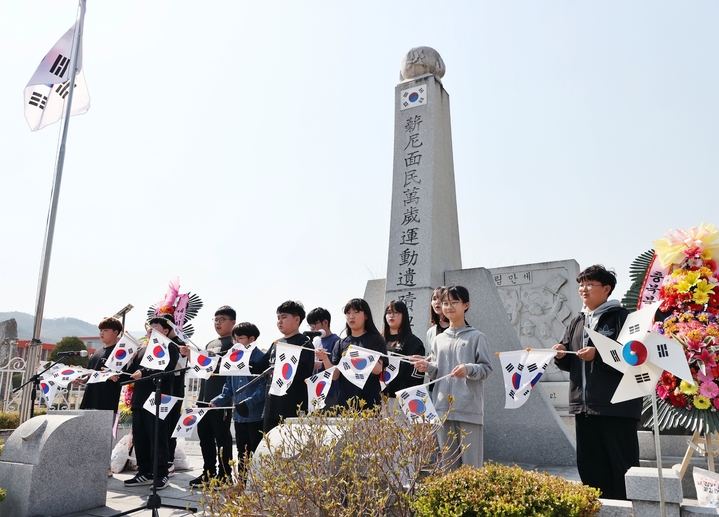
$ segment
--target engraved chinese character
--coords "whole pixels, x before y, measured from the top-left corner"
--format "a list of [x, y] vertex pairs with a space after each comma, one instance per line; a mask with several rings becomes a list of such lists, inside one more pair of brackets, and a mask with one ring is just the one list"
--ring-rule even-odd
[[405, 171], [404, 175], [405, 173], [404, 187], [406, 187], [412, 182], [419, 184], [421, 184], [421, 180], [417, 176], [417, 172], [416, 168], [411, 170]]
[[399, 275], [398, 285], [402, 285], [412, 287], [417, 285], [414, 281], [415, 273], [415, 269], [409, 268], [404, 272]]
[[421, 156], [422, 156], [418, 151], [414, 151], [409, 153], [407, 158], [405, 158], [405, 163], [407, 167], [414, 165], [419, 165], [421, 160]]
[[419, 244], [419, 239], [418, 232], [419, 228], [410, 228], [403, 232], [402, 231], [401, 239], [402, 239], [400, 244], [415, 245]]
[[405, 210], [403, 222], [400, 224], [403, 226], [407, 225], [413, 222], [420, 223], [419, 215], [419, 211], [417, 207], [411, 206]]
[[421, 141], [419, 141], [419, 135], [420, 134], [416, 133], [414, 134], [410, 134], [408, 142], [404, 149], [405, 150], [409, 147], [415, 148], [419, 148], [423, 145]]
[[415, 266], [418, 258], [418, 254], [413, 250], [407, 248], [399, 254], [400, 258], [400, 266], [406, 265]]
[[418, 187], [412, 187], [414, 188], [404, 190], [403, 192], [405, 196], [404, 205], [413, 204], [418, 204], [419, 200], [420, 199], [418, 195], [419, 189]]
[[411, 117], [407, 119], [405, 126], [405, 131], [411, 133], [415, 131], [415, 130], [419, 131], [419, 126], [421, 123], [421, 116], [416, 114], [413, 118]]

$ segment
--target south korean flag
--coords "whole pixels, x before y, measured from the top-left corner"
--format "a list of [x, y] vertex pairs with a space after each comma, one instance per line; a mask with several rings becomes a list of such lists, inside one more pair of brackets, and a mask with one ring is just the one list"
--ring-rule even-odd
[[308, 391], [308, 404], [310, 413], [325, 407], [326, 397], [330, 390], [332, 383], [332, 378], [336, 367], [332, 367], [308, 378], [305, 381]]
[[232, 348], [227, 352], [221, 362], [221, 366], [219, 372], [220, 375], [235, 376], [248, 376], [252, 374], [250, 370], [249, 363], [250, 358], [256, 346], [255, 342], [245, 345], [238, 343], [234, 344]]
[[425, 385], [411, 387], [403, 390], [397, 390], [396, 395], [397, 399], [406, 416], [414, 423], [428, 423], [434, 425], [442, 422], [436, 411], [429, 395], [429, 391]]
[[204, 415], [210, 410], [207, 408], [185, 408], [181, 415], [180, 419], [174, 429], [172, 436], [172, 438], [190, 438], [192, 435], [195, 428]]
[[[81, 24], [85, 13], [85, 3], [82, 1], [82, 9], [79, 21], [62, 36], [43, 59], [24, 90], [25, 112], [26, 119], [32, 131], [36, 131], [48, 125], [59, 121], [64, 115], [64, 106], [69, 93], [69, 80], [71, 76], [71, 58], [76, 25]], [[82, 68], [82, 42], [78, 51], [76, 67], [78, 71], [75, 78], [71, 115], [78, 115], [86, 113], [90, 106], [90, 99]]]
[[351, 382], [361, 389], [363, 388], [373, 369], [380, 355], [378, 353], [362, 349], [355, 348], [351, 344], [347, 352], [342, 358], [339, 364], [340, 372]]
[[40, 388], [41, 394], [45, 401], [45, 403], [48, 408], [52, 406], [56, 395], [56, 392], [59, 386], [54, 380], [50, 379], [41, 379], [40, 384]]
[[112, 353], [104, 365], [111, 370], [118, 372], [122, 370], [132, 359], [136, 355], [137, 351], [141, 348], [138, 342], [126, 332], [123, 336], [117, 343]]
[[166, 369], [169, 363], [170, 356], [169, 349], [171, 344], [171, 340], [153, 328], [140, 365], [147, 368], [161, 371]]
[[57, 370], [52, 374], [52, 380], [62, 387], [65, 387], [71, 382], [79, 377], [91, 372], [83, 368], [72, 366], [66, 366]]
[[[163, 394], [162, 393], [159, 408], [159, 415], [160, 419], [164, 420], [178, 401], [182, 400], [181, 398]], [[154, 415], [156, 407], [155, 393], [152, 393], [142, 407]]]
[[118, 375], [118, 372], [110, 370], [104, 370], [102, 371], [96, 371], [91, 374], [87, 381], [87, 384], [100, 383], [108, 381], [112, 377]]
[[380, 382], [381, 390], [384, 391], [387, 386], [390, 382], [396, 378], [399, 373], [401, 364], [401, 359], [396, 356], [389, 355], [387, 358], [388, 359], [388, 363], [385, 369], [381, 372], [380, 377]]
[[189, 364], [190, 368], [189, 373], [189, 377], [204, 379], [210, 378], [215, 369], [217, 364], [221, 357], [209, 351], [202, 351], [198, 352], [191, 349], [190, 352], [190, 359]]
[[[528, 395], [528, 391], [522, 382], [522, 377], [527, 359], [528, 352], [523, 349], [518, 351], [504, 352], [499, 354], [500, 361], [502, 368], [505, 392], [505, 408], [510, 409], [519, 408], [524, 402]], [[523, 391], [527, 391], [526, 395]]]
[[284, 396], [295, 377], [302, 349], [303, 347], [285, 343], [279, 342], [276, 345], [276, 359], [274, 368], [272, 381], [269, 393], [276, 396]]

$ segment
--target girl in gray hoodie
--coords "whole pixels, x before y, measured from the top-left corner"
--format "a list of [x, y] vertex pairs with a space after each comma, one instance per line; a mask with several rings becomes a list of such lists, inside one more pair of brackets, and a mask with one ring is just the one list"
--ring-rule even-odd
[[[440, 415], [447, 417], [438, 434], [439, 443], [442, 448], [447, 444], [452, 452], [457, 450], [462, 433], [467, 433], [461, 445], [467, 447], [462, 456], [451, 464], [450, 468], [454, 469], [463, 464], [481, 468], [483, 464], [483, 382], [492, 371], [487, 337], [482, 333], [465, 323], [465, 314], [469, 307], [469, 294], [466, 288], [459, 286], [451, 286], [444, 289], [442, 296], [442, 311], [449, 321], [449, 328], [437, 336], [432, 344], [430, 356], [427, 361], [421, 358], [415, 363], [418, 371], [426, 371], [430, 379], [437, 379], [449, 374], [448, 378], [440, 380], [435, 386], [432, 396], [435, 408]], [[450, 397], [452, 400], [450, 412]]]

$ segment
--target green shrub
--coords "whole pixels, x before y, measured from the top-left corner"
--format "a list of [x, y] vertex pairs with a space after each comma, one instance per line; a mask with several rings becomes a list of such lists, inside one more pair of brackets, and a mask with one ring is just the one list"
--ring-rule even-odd
[[528, 517], [533, 516], [556, 517], [589, 517], [597, 514], [601, 506], [598, 500], [599, 490], [543, 473], [526, 471], [516, 466], [511, 467], [489, 462], [481, 470], [466, 466], [446, 475], [431, 477], [419, 487], [413, 502], [416, 517]]
[[[12, 411], [10, 412], [0, 412], [0, 429], [16, 429], [19, 424], [19, 413], [16, 411]], [[35, 411], [33, 416], [38, 416], [46, 414], [48, 412], [44, 409], [40, 409]]]

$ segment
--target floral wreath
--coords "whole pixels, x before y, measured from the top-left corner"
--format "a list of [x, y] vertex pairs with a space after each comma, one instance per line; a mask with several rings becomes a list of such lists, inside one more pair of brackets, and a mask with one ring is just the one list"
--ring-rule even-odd
[[[672, 230], [661, 239], [654, 242], [655, 252], [653, 262], [659, 261], [658, 267], [650, 268], [655, 279], [659, 278], [657, 270], [663, 275], [658, 295], [661, 304], [655, 319], [654, 330], [668, 336], [682, 344], [692, 376], [693, 384], [664, 371], [656, 386], [658, 401], [657, 419], [660, 429], [682, 427], [695, 431], [719, 431], [719, 276], [716, 258], [719, 254], [719, 230], [710, 224], [703, 223], [688, 230]], [[645, 277], [643, 299], [647, 299], [647, 281]], [[646, 425], [652, 424], [652, 417]]]

